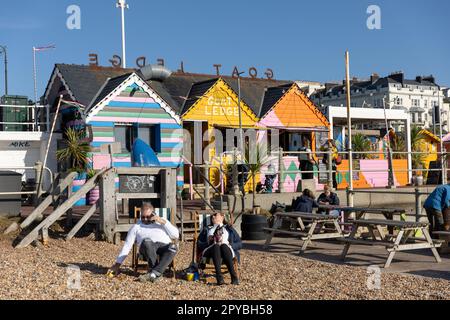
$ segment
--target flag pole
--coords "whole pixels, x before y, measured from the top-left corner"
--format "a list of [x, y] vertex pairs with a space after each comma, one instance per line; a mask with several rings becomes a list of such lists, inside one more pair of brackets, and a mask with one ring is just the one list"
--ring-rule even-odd
[[33, 131], [37, 131], [37, 87], [37, 76], [36, 57], [36, 49], [33, 45], [33, 69], [34, 89], [34, 95], [35, 101], [34, 114], [34, 118]]
[[47, 146], [42, 169], [40, 173], [39, 185], [37, 190], [39, 190], [39, 194], [40, 194], [42, 183], [43, 173], [46, 166], [48, 155], [55, 127], [57, 118], [58, 118], [60, 106], [61, 106], [63, 96], [61, 95], [60, 94], [58, 103], [54, 117], [50, 134], [48, 139]]

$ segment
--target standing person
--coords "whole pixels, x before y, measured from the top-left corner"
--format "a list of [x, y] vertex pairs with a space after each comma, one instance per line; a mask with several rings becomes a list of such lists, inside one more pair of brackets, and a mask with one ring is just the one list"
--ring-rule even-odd
[[141, 209], [141, 220], [129, 230], [125, 243], [114, 264], [109, 271], [116, 275], [118, 274], [121, 266], [135, 243], [139, 246], [139, 251], [148, 262], [149, 268], [149, 273], [139, 276], [139, 280], [143, 282], [147, 281], [154, 282], [160, 280], [162, 275], [173, 260], [177, 252], [177, 246], [171, 241], [179, 238], [179, 229], [166, 220], [155, 214], [153, 205], [144, 202]]
[[424, 207], [426, 211], [430, 225], [430, 232], [433, 238], [438, 238], [431, 233], [437, 231], [441, 231], [445, 230], [445, 223], [443, 213], [446, 209], [450, 207], [450, 184], [448, 184], [439, 186], [429, 195], [424, 204]]
[[294, 212], [311, 213], [313, 212], [313, 208], [317, 208], [320, 206], [319, 205], [315, 199], [314, 195], [312, 191], [308, 189], [305, 189], [300, 197], [297, 198], [294, 202], [292, 206], [292, 209]]
[[[340, 205], [340, 200], [337, 194], [333, 192], [332, 193], [332, 189], [329, 185], [325, 185], [324, 188], [324, 192], [318, 197], [317, 202], [321, 205], [332, 205], [336, 206]], [[319, 210], [319, 213], [323, 213], [328, 212], [328, 214], [335, 216], [339, 216], [339, 211], [337, 210], [325, 210], [321, 209], [323, 210]]]
[[201, 258], [212, 258], [215, 268], [217, 283], [219, 285], [225, 284], [221, 269], [222, 261], [225, 263], [231, 276], [231, 284], [238, 285], [239, 281], [237, 273], [234, 267], [233, 260], [236, 256], [239, 262], [240, 257], [239, 251], [242, 247], [241, 239], [234, 228], [226, 222], [223, 213], [216, 213], [211, 216], [211, 225], [210, 225], [203, 229], [199, 236], [197, 244], [198, 251], [202, 251]]
[[313, 166], [315, 162], [312, 156], [311, 143], [308, 137], [304, 136], [303, 137], [303, 145], [298, 151], [306, 152], [299, 155], [298, 158], [300, 165], [300, 171], [302, 172], [302, 180], [311, 179], [313, 179], [314, 175], [312, 171], [314, 170], [314, 166]]
[[[342, 160], [342, 159], [339, 155], [338, 150], [335, 143], [333, 139], [330, 139], [322, 146], [321, 151], [327, 152], [331, 149], [332, 157], [332, 174], [333, 188], [337, 190], [337, 165], [341, 164]], [[328, 153], [325, 153], [323, 159], [323, 163], [328, 165], [329, 157]]]

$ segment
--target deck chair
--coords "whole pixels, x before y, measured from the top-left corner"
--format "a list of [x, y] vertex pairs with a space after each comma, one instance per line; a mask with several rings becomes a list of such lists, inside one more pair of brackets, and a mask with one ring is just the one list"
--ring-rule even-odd
[[[136, 275], [141, 268], [147, 270], [148, 265], [141, 254], [139, 252], [137, 244], [135, 243], [132, 249], [132, 268]], [[155, 213], [159, 215], [159, 217], [166, 219], [167, 221], [171, 221], [171, 212], [170, 208], [155, 208]], [[136, 224], [141, 217], [141, 208], [135, 206], [134, 215], [134, 223]], [[172, 273], [172, 277], [175, 278], [176, 276], [175, 261], [175, 257], [169, 266]], [[178, 240], [173, 240], [177, 247], [179, 246]], [[145, 263], [140, 264], [139, 261], [145, 261]]]
[[[199, 251], [197, 246], [200, 233], [202, 232], [204, 228], [211, 224], [211, 215], [207, 213], [200, 213], [197, 211], [195, 215], [194, 221], [194, 232], [193, 251], [193, 255], [192, 260], [196, 262], [199, 267], [203, 267], [202, 272], [213, 270], [211, 271], [215, 272], [215, 268], [213, 262], [211, 258], [206, 258], [201, 261], [201, 252]], [[234, 268], [237, 274], [238, 278], [240, 278], [240, 263], [237, 257], [234, 257], [233, 262]], [[222, 267], [222, 273], [227, 275], [228, 270], [223, 262]]]

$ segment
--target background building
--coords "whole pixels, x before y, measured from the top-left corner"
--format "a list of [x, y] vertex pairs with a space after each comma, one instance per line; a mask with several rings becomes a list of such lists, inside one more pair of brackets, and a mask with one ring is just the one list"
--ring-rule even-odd
[[[411, 123], [429, 129], [434, 133], [439, 134], [439, 124], [435, 128], [434, 124], [439, 122], [439, 117], [434, 121], [434, 111], [441, 105], [441, 114], [443, 130], [444, 133], [449, 131], [449, 104], [444, 104], [444, 89], [437, 84], [433, 76], [422, 77], [418, 76], [413, 80], [407, 80], [403, 72], [397, 72], [384, 77], [374, 74], [371, 75], [370, 79], [365, 80], [354, 78], [351, 81], [351, 107], [383, 108], [383, 100], [385, 98], [386, 108], [405, 110], [409, 113], [411, 119]], [[325, 88], [319, 90], [311, 96], [312, 100], [319, 106], [323, 107], [334, 106], [346, 106], [346, 95], [345, 80], [342, 84], [330, 83], [325, 84]], [[390, 125], [395, 127], [395, 123]], [[401, 130], [398, 126], [396, 129]]]

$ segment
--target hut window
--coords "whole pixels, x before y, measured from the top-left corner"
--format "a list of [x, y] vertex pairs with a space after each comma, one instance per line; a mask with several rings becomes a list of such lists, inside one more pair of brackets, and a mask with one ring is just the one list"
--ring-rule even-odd
[[139, 138], [141, 139], [146, 143], [156, 152], [161, 152], [161, 140], [159, 132], [160, 132], [160, 126], [158, 125], [146, 125], [144, 126], [140, 125], [137, 129], [136, 135], [135, 138]]
[[114, 125], [114, 130], [115, 142], [120, 142], [121, 144], [121, 148], [123, 153], [131, 152], [132, 147], [133, 131], [133, 127], [130, 125], [116, 125], [115, 127]]

